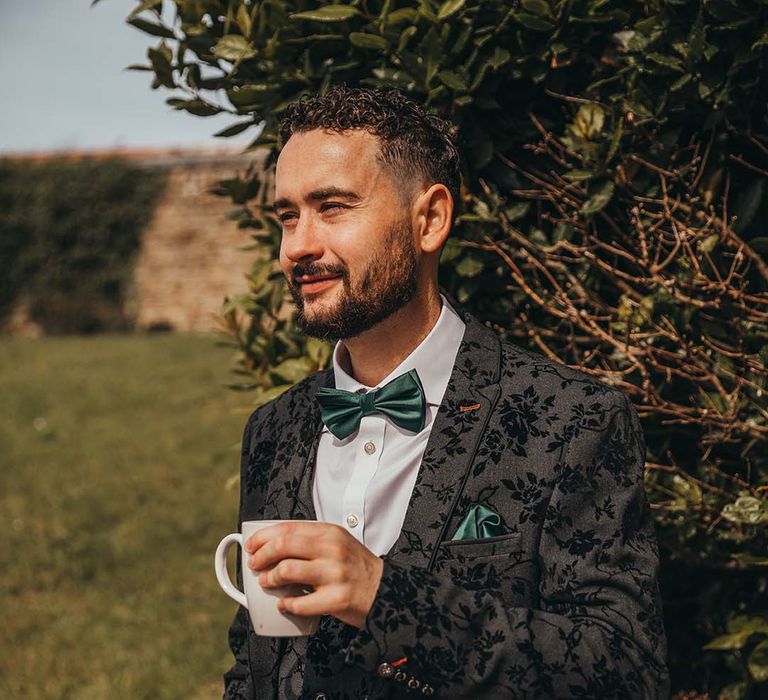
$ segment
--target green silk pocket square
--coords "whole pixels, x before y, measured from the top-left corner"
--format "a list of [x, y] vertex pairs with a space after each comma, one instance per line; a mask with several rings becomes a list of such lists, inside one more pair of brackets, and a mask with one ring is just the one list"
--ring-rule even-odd
[[471, 506], [465, 517], [459, 525], [456, 532], [451, 540], [457, 540], [481, 538], [486, 538], [505, 534], [505, 527], [499, 514], [492, 509], [482, 504], [476, 504]]

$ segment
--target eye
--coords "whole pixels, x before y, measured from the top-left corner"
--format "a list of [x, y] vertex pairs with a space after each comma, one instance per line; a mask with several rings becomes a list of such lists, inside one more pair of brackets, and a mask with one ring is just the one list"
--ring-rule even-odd
[[327, 211], [332, 209], [336, 210], [340, 210], [344, 208], [342, 204], [334, 202], [326, 202], [321, 205], [321, 211]]
[[291, 212], [288, 212], [278, 215], [278, 218], [280, 222], [284, 223], [295, 216], [296, 215]]

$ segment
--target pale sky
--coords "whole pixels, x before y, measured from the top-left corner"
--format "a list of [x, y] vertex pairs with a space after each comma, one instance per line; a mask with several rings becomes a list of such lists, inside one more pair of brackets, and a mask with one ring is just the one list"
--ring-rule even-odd
[[245, 146], [257, 136], [255, 129], [229, 139], [211, 138], [215, 132], [243, 118], [231, 115], [203, 118], [172, 110], [164, 101], [177, 93], [163, 88], [151, 89], [152, 73], [123, 70], [131, 63], [147, 64], [146, 49], [156, 45], [161, 39], [145, 34], [125, 23], [125, 18], [137, 3], [130, 0], [103, 0], [91, 8], [89, 0], [0, 0], [0, 64], [4, 96], [0, 110], [0, 153], [66, 149], [83, 149], [137, 146]]

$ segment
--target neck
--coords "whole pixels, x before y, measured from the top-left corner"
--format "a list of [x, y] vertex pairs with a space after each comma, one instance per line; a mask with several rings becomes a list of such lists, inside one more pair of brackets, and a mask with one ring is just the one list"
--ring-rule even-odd
[[417, 295], [407, 304], [389, 317], [372, 328], [356, 337], [344, 340], [340, 349], [340, 354], [345, 370], [357, 381], [367, 386], [375, 386], [386, 377], [424, 340], [436, 323], [441, 312], [441, 300], [436, 286], [426, 294]]

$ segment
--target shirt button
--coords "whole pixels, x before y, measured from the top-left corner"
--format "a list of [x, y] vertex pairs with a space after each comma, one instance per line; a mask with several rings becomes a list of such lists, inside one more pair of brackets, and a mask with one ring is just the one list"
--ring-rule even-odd
[[366, 444], [365, 442], [364, 448], [365, 452], [369, 455], [373, 454], [376, 450], [376, 448], [375, 444], [371, 442], [367, 442]]
[[356, 527], [359, 521], [356, 515], [352, 514], [351, 514], [347, 516], [346, 521], [349, 527], [352, 528]]

